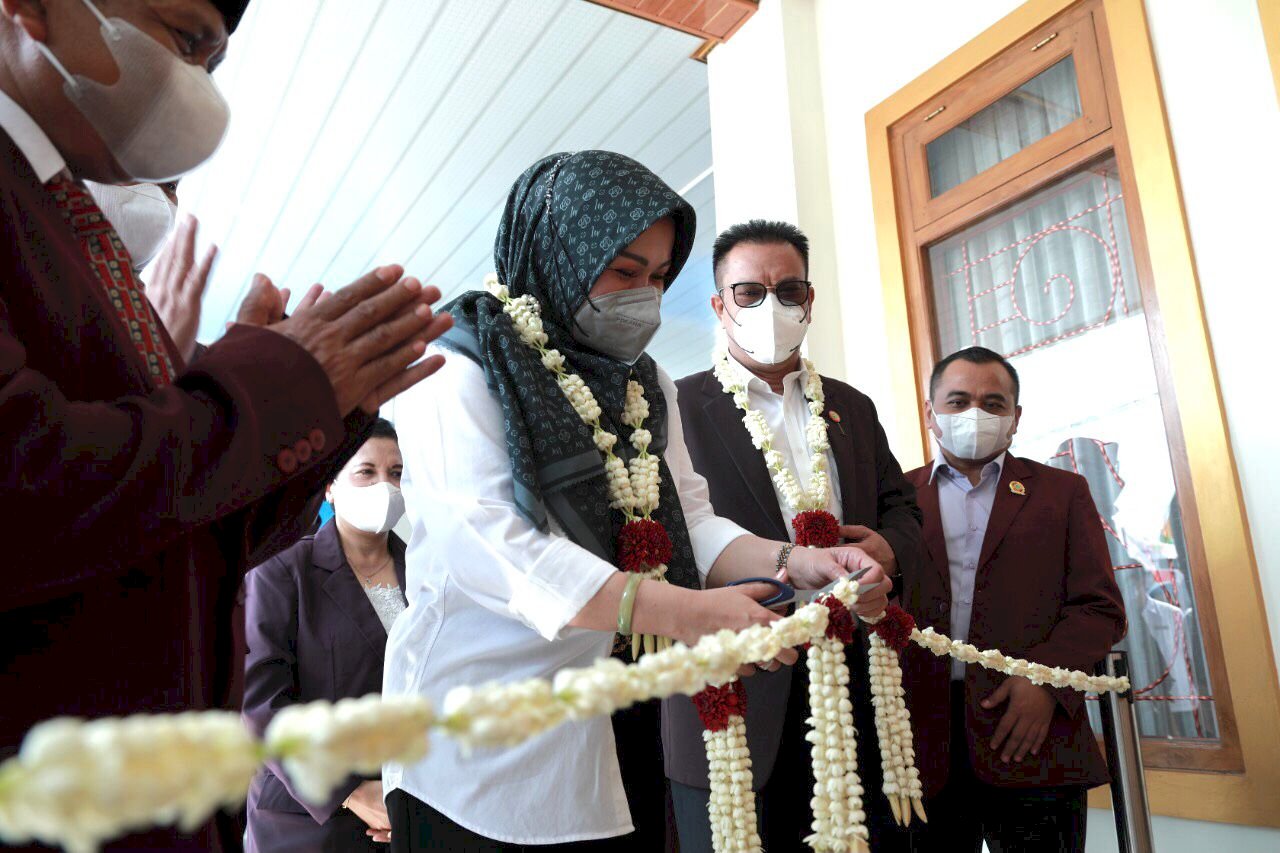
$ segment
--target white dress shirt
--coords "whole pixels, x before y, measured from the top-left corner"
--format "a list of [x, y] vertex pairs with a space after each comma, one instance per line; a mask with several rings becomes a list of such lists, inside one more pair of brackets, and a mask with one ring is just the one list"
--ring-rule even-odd
[[[802, 487], [807, 489], [810, 477], [810, 450], [807, 443], [806, 430], [810, 415], [805, 394], [808, 372], [801, 359], [801, 369], [784, 376], [782, 394], [775, 393], [769, 384], [752, 373], [730, 355], [728, 361], [730, 367], [745, 383], [751, 408], [762, 413], [774, 435], [773, 448], [781, 453], [786, 463]], [[832, 451], [828, 449], [825, 453], [829, 484], [827, 510], [839, 521], [844, 522], [839, 477]], [[781, 491], [774, 485], [774, 492], [790, 538], [795, 541], [795, 531], [790, 522], [796, 513], [788, 505]], [[838, 428], [828, 423], [829, 430]]]
[[45, 183], [67, 167], [65, 161], [46, 134], [26, 111], [1, 90], [0, 93], [0, 126], [12, 139], [29, 163], [40, 182]]
[[[948, 559], [951, 591], [950, 636], [960, 642], [968, 642], [974, 595], [976, 572], [1006, 453], [1001, 454], [982, 468], [980, 480], [975, 487], [966, 475], [952, 468], [939, 453], [935, 460], [931, 477], [938, 479], [938, 500]], [[951, 668], [951, 680], [964, 680], [965, 664], [955, 659]]]
[[[552, 677], [560, 668], [588, 666], [609, 654], [614, 633], [569, 627], [569, 623], [618, 569], [570, 541], [559, 531], [541, 532], [516, 509], [501, 407], [487, 387], [481, 367], [462, 354], [445, 351], [447, 362], [432, 378], [401, 396], [397, 404], [397, 425], [405, 469], [402, 484], [412, 530], [407, 552], [407, 609], [392, 627], [386, 650], [384, 694], [425, 694], [438, 708], [447, 692], [456, 686]], [[551, 844], [618, 836], [633, 830], [608, 717], [564, 724], [511, 749], [478, 749], [467, 755], [448, 737], [433, 738], [429, 755], [415, 766], [388, 765], [384, 770], [384, 790], [402, 789], [471, 831], [496, 840], [516, 844]], [[699, 574], [703, 580], [724, 547], [747, 531], [712, 513], [705, 480], [693, 470], [683, 438], [674, 383], [658, 370], [668, 412], [666, 462], [680, 495]]]

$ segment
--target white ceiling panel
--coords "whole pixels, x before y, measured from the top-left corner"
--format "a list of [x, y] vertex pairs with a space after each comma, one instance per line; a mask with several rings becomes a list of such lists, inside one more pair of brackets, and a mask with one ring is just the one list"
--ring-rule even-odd
[[181, 183], [180, 201], [202, 221], [202, 240], [218, 243], [221, 253], [206, 299], [200, 339], [215, 339], [237, 307], [253, 273], [262, 271], [297, 294], [316, 281], [338, 288], [380, 263], [399, 262], [450, 297], [477, 285], [492, 266], [492, 242], [507, 189], [527, 165], [552, 152], [601, 147], [627, 154], [646, 164], [677, 189], [685, 187], [699, 217], [699, 233], [689, 265], [664, 300], [664, 325], [650, 350], [675, 377], [707, 367], [714, 319], [707, 304], [710, 288], [710, 249], [715, 230], [706, 67], [689, 59], [698, 39], [579, 0], [256, 0], [232, 41], [229, 59], [214, 75], [234, 109], [229, 137], [213, 160]]

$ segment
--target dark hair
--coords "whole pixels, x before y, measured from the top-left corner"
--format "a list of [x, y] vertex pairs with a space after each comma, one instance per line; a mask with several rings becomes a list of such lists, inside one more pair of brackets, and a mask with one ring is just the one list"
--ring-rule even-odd
[[734, 248], [743, 243], [762, 244], [788, 244], [794, 247], [800, 255], [804, 263], [807, 277], [809, 265], [809, 240], [798, 227], [786, 222], [754, 219], [747, 222], [735, 225], [722, 232], [717, 238], [713, 247], [713, 273], [718, 285], [720, 268], [723, 261]]
[[1001, 355], [989, 349], [979, 346], [973, 346], [953, 353], [938, 362], [932, 372], [929, 385], [929, 396], [931, 401], [935, 393], [936, 387], [947, 368], [953, 363], [961, 360], [975, 364], [1000, 363], [1011, 376], [1014, 392], [1014, 403], [1017, 404], [1020, 394], [1020, 381], [1016, 369]]
[[388, 438], [398, 442], [398, 435], [392, 423], [384, 418], [379, 417], [374, 421], [366, 440], [378, 438]]

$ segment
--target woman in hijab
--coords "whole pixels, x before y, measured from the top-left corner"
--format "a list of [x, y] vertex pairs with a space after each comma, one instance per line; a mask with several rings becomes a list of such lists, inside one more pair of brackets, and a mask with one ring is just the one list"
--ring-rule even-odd
[[[732, 580], [786, 571], [794, 584], [811, 589], [873, 562], [856, 548], [813, 550], [761, 539], [711, 512], [705, 481], [693, 471], [682, 436], [673, 382], [643, 351], [658, 326], [661, 297], [688, 258], [695, 231], [695, 211], [653, 173], [627, 157], [601, 150], [549, 156], [526, 170], [510, 191], [495, 243], [496, 274], [511, 296], [535, 299], [543, 332], [569, 372], [581, 377], [599, 407], [601, 428], [619, 437], [613, 453], [630, 458], [630, 429], [623, 425], [629, 379], [640, 384], [648, 407], [649, 452], [658, 458], [658, 506], [651, 517], [664, 526], [673, 544], [665, 581], [645, 580], [628, 592], [628, 577], [614, 562], [623, 513], [610, 507], [610, 490], [597, 434], [587, 426], [538, 352], [526, 345], [499, 298], [479, 290], [466, 293], [448, 307], [456, 326], [442, 343], [452, 354], [429, 388], [400, 397], [397, 410], [406, 468], [403, 484], [412, 532], [407, 558], [408, 610], [394, 627], [388, 642], [384, 694], [425, 694], [438, 704], [453, 686], [554, 676], [561, 668], [588, 666], [611, 651], [621, 609], [633, 603], [631, 630], [692, 643], [705, 633], [769, 622], [779, 617], [756, 602], [773, 591], [763, 583], [724, 587]], [[666, 821], [656, 712], [635, 714], [617, 733], [605, 718], [570, 722], [509, 749], [464, 751], [447, 738], [435, 739], [429, 756], [413, 766], [388, 765], [384, 774], [393, 850], [615, 850], [622, 835], [631, 849], [661, 850]], [[636, 770], [629, 756], [649, 751], [653, 769]]]

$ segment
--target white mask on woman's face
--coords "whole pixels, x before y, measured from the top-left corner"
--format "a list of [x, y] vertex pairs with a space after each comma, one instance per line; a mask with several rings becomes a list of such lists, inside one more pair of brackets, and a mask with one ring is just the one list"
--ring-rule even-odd
[[210, 158], [226, 134], [231, 110], [204, 68], [187, 63], [150, 36], [120, 17], [105, 17], [90, 0], [82, 2], [99, 19], [101, 35], [119, 71], [119, 80], [108, 86], [84, 75], [71, 74], [42, 41], [34, 44], [66, 81], [63, 91], [98, 134], [124, 172], [137, 181], [163, 182], [182, 176]]
[[404, 513], [405, 507], [403, 495], [399, 488], [385, 481], [362, 487], [340, 482], [332, 486], [332, 499], [336, 516], [357, 529], [374, 534], [385, 533], [392, 529]]
[[1015, 420], [1014, 416], [999, 416], [976, 407], [954, 414], [940, 414], [934, 411], [934, 418], [942, 433], [941, 437], [935, 436], [941, 446], [957, 458], [965, 460], [977, 460], [992, 457], [1007, 447]]
[[753, 360], [761, 364], [779, 364], [785, 362], [800, 348], [810, 324], [807, 307], [803, 305], [783, 305], [773, 292], [769, 292], [763, 302], [757, 306], [739, 309], [736, 315], [730, 317], [731, 325], [728, 331], [735, 343]]
[[129, 252], [133, 268], [140, 269], [153, 259], [159, 252], [176, 222], [177, 208], [160, 187], [153, 184], [138, 184], [130, 186], [118, 186], [85, 181], [85, 185]]

